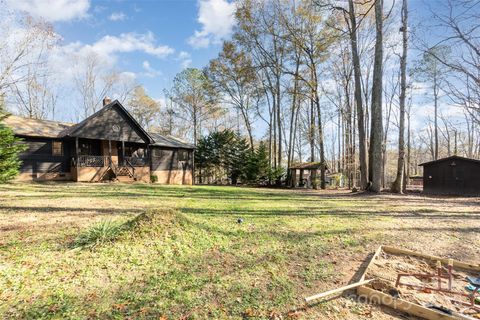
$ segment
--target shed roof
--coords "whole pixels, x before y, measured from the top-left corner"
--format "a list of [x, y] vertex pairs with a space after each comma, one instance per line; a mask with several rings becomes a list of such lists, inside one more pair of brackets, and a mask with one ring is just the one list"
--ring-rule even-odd
[[154, 141], [153, 146], [169, 147], [174, 148], [195, 149], [195, 146], [184, 141], [180, 139], [169, 135], [165, 136], [157, 133], [153, 133], [149, 132], [150, 136], [152, 137]]
[[418, 165], [421, 166], [426, 166], [441, 162], [453, 160], [459, 160], [468, 161], [480, 164], [480, 160], [453, 155], [453, 156], [443, 158], [431, 161], [425, 162]]
[[303, 169], [310, 170], [321, 169], [322, 167], [322, 166], [321, 162], [308, 162], [306, 163], [299, 163], [293, 164], [288, 168], [291, 169]]

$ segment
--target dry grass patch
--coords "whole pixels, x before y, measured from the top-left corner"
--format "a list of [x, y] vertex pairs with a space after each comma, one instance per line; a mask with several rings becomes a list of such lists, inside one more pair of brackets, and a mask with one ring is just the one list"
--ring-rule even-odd
[[[318, 192], [227, 187], [182, 187], [139, 184], [16, 184], [0, 186], [0, 287], [5, 288], [0, 294], [0, 317], [40, 319], [59, 318], [81, 319], [88, 318], [158, 318], [163, 316], [169, 319], [230, 318], [361, 319], [368, 317], [387, 320], [399, 316], [347, 297], [313, 306], [304, 306], [303, 296], [345, 284], [351, 280], [366, 257], [381, 243], [390, 244], [465, 260], [473, 260], [480, 254], [480, 202], [478, 198], [430, 198], [419, 195], [397, 196], [385, 194], [375, 196], [351, 194], [343, 191]], [[77, 241], [82, 244], [73, 250], [71, 245]], [[237, 217], [244, 217], [244, 223], [238, 224]]]

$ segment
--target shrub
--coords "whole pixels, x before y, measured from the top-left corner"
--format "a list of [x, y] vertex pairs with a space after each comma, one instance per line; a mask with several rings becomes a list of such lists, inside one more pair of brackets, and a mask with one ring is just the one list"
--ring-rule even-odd
[[72, 244], [72, 247], [77, 248], [84, 248], [93, 247], [97, 245], [115, 240], [119, 236], [123, 230], [123, 224], [121, 223], [106, 220], [96, 224], [91, 227], [86, 231], [78, 235]]
[[158, 182], [158, 176], [156, 175], [152, 175], [150, 176], [150, 180], [153, 184], [154, 183]]

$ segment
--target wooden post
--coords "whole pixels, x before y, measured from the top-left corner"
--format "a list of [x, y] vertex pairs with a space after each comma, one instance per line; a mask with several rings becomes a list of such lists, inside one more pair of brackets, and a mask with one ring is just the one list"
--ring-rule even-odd
[[310, 187], [314, 189], [315, 189], [316, 184], [315, 180], [317, 179], [317, 169], [311, 169], [310, 172]]
[[123, 139], [122, 141], [122, 164], [124, 167], [125, 163], [125, 143]]
[[74, 164], [75, 166], [74, 171], [72, 169], [71, 167], [71, 172], [73, 176], [74, 181], [78, 181], [79, 169], [79, 141], [78, 137], [75, 137], [75, 145]]
[[77, 159], [78, 161], [79, 149], [79, 140], [77, 136], [75, 139], [75, 156]]
[[108, 148], [109, 158], [109, 166], [113, 165], [112, 164], [111, 148], [111, 140], [108, 140], [109, 146], [108, 144], [109, 150]]

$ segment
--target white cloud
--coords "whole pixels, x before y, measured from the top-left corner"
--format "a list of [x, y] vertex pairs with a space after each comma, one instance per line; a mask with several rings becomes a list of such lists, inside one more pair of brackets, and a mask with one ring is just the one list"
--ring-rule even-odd
[[86, 17], [90, 6], [90, 0], [51, 0], [47, 1], [43, 0], [7, 0], [7, 4], [11, 9], [23, 11], [35, 17], [39, 17], [51, 22], [62, 21], [68, 21], [74, 19]]
[[122, 12], [114, 12], [109, 16], [109, 20], [114, 21], [122, 21], [126, 19], [128, 17]]
[[184, 51], [181, 51], [178, 56], [179, 59], [187, 59], [191, 57], [191, 56], [188, 52]]
[[55, 70], [62, 74], [66, 81], [72, 79], [68, 78], [84, 69], [86, 63], [94, 57], [97, 63], [106, 69], [111, 68], [115, 68], [120, 54], [125, 53], [138, 52], [142, 52], [158, 58], [164, 58], [174, 53], [174, 49], [165, 45], [157, 45], [153, 33], [142, 34], [130, 33], [125, 33], [118, 36], [107, 35], [96, 42], [92, 44], [85, 44], [77, 41], [61, 46], [53, 48], [49, 58], [51, 64]]
[[109, 35], [105, 36], [92, 45], [87, 45], [82, 48], [84, 50], [91, 50], [96, 52], [99, 54], [108, 56], [108, 55], [116, 53], [124, 53], [137, 51], [144, 52], [159, 58], [163, 58], [174, 53], [174, 49], [166, 45], [156, 45], [154, 34], [148, 31], [146, 34], [128, 33], [124, 33], [119, 36], [113, 36]]
[[235, 2], [230, 2], [226, 0], [200, 0], [199, 5], [198, 21], [202, 26], [201, 30], [195, 30], [194, 35], [189, 38], [188, 41], [191, 46], [195, 48], [203, 48], [207, 47], [212, 43], [219, 43], [221, 40], [230, 35], [235, 22], [234, 15], [236, 7]]
[[187, 68], [191, 65], [192, 61], [190, 53], [183, 51], [181, 51], [178, 56], [176, 60], [181, 61], [181, 65], [182, 69], [186, 69]]
[[144, 60], [146, 61], [143, 61], [142, 66], [145, 71], [145, 73], [143, 73], [144, 76], [153, 78], [154, 77], [162, 74], [161, 71], [157, 70], [156, 70], [152, 67], [151, 66], [149, 62], [149, 61]]

